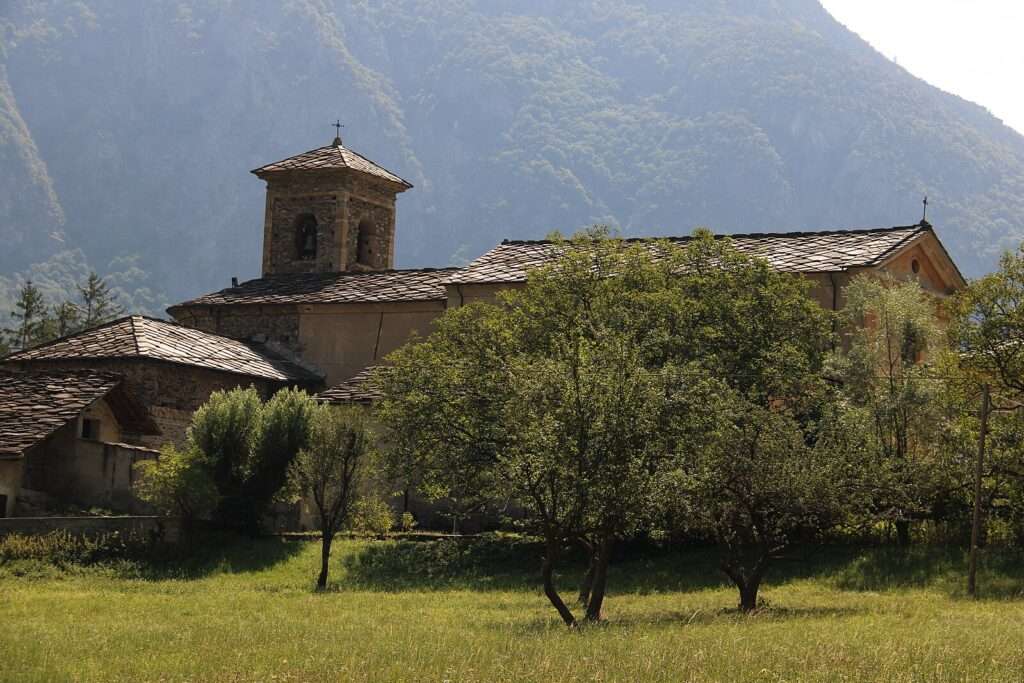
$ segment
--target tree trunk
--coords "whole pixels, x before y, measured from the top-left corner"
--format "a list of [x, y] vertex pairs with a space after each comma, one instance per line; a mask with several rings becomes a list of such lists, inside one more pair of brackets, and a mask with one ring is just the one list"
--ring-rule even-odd
[[763, 578], [766, 569], [767, 557], [763, 557], [760, 561], [755, 563], [755, 567], [749, 574], [741, 567], [737, 567], [723, 563], [720, 568], [733, 582], [739, 590], [740, 598], [739, 609], [747, 614], [757, 609], [757, 599], [760, 582]]
[[332, 542], [334, 534], [332, 530], [325, 529], [322, 538], [321, 569], [317, 583], [317, 590], [321, 591], [326, 589], [329, 569], [329, 562]]
[[899, 547], [908, 547], [911, 545], [910, 530], [910, 524], [909, 520], [903, 519], [895, 520], [895, 526], [897, 534], [897, 543]]
[[599, 622], [602, 618], [602, 611], [603, 601], [606, 593], [607, 573], [612, 545], [612, 539], [601, 539], [597, 552], [592, 591], [586, 611], [586, 618], [588, 622]]
[[576, 622], [575, 618], [560, 597], [554, 585], [553, 578], [553, 573], [554, 561], [557, 555], [557, 542], [548, 541], [547, 548], [543, 562], [542, 570], [544, 589], [545, 595], [556, 609], [567, 626], [572, 627], [576, 627]]
[[744, 585], [739, 586], [740, 594], [740, 610], [746, 613], [754, 612], [757, 607], [757, 597], [760, 581], [758, 578], [744, 582]]
[[597, 561], [595, 553], [595, 547], [585, 540], [581, 540], [580, 543], [587, 554], [588, 560], [588, 566], [585, 574], [581, 582], [578, 598], [578, 603], [585, 608], [589, 603], [592, 589]]

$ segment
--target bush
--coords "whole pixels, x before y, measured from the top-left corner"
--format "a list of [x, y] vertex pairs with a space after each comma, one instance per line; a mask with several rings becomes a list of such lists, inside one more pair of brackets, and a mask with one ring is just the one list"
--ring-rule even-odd
[[368, 497], [360, 500], [355, 504], [349, 528], [356, 534], [366, 536], [386, 537], [390, 532], [394, 524], [394, 514], [389, 504], [385, 501], [376, 497]]
[[64, 568], [75, 565], [91, 565], [120, 560], [142, 557], [150, 550], [151, 542], [147, 536], [140, 534], [123, 534], [115, 532], [89, 536], [77, 536], [59, 529], [44, 535], [31, 535], [11, 534], [0, 538], [0, 564], [19, 561], [35, 561]]
[[417, 525], [417, 523], [413, 514], [407, 511], [408, 512], [403, 512], [400, 518], [400, 528], [402, 532], [408, 533], [413, 531]]

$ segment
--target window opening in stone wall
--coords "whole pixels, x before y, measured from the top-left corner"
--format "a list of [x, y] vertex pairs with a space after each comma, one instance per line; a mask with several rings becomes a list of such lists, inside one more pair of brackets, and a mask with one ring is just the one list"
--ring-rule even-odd
[[100, 419], [84, 418], [82, 421], [81, 438], [86, 439], [95, 440], [99, 439], [100, 433]]
[[297, 258], [301, 260], [315, 260], [317, 255], [317, 222], [315, 217], [311, 214], [306, 213], [299, 216], [296, 220], [296, 246]]
[[7, 516], [6, 511], [7, 511], [8, 499], [7, 495], [0, 495], [0, 518], [4, 518]]
[[374, 261], [372, 240], [373, 224], [369, 219], [363, 219], [358, 226], [357, 251], [357, 262], [363, 265], [372, 266]]

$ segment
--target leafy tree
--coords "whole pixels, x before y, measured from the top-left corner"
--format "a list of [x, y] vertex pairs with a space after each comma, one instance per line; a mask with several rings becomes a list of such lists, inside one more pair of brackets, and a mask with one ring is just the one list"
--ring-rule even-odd
[[169, 445], [162, 448], [158, 460], [140, 462], [137, 466], [141, 476], [135, 486], [139, 498], [153, 506], [161, 513], [180, 516], [189, 521], [205, 518], [216, 508], [218, 492], [201, 454], [193, 449], [180, 449]]
[[322, 537], [321, 568], [316, 587], [321, 590], [327, 586], [331, 545], [337, 531], [342, 528], [352, 509], [367, 462], [372, 453], [372, 435], [368, 428], [364, 412], [359, 409], [341, 409], [331, 406], [319, 406], [312, 413], [308, 446], [300, 450], [288, 467], [288, 482], [290, 491], [310, 497], [316, 506]]
[[695, 467], [684, 475], [683, 486], [689, 486], [690, 523], [717, 540], [722, 550], [720, 567], [739, 590], [741, 611], [756, 610], [759, 586], [773, 563], [796, 543], [818, 540], [822, 534], [860, 511], [867, 503], [866, 495], [873, 470], [870, 451], [859, 436], [862, 425], [845, 419], [835, 406], [825, 407], [827, 428], [812, 435], [790, 411], [784, 408], [770, 408], [750, 401], [724, 386], [712, 384], [690, 397], [691, 402], [698, 399], [711, 416], [706, 430], [698, 439], [700, 447], [695, 456]]
[[942, 398], [943, 385], [935, 379], [930, 365], [944, 361], [945, 348], [938, 318], [938, 301], [923, 290], [917, 282], [862, 276], [854, 279], [846, 289], [847, 304], [841, 317], [848, 331], [848, 346], [838, 359], [837, 366], [849, 402], [867, 412], [875, 449], [888, 463], [889, 480], [879, 487], [878, 509], [895, 522], [900, 545], [909, 544], [909, 523], [912, 518], [930, 512], [945, 483], [941, 477], [948, 471], [938, 466], [941, 462], [939, 425], [943, 423]]
[[93, 271], [89, 273], [85, 282], [76, 286], [82, 301], [81, 306], [81, 329], [91, 328], [109, 321], [123, 314], [124, 310], [117, 302], [114, 294], [105, 280]]
[[577, 621], [554, 586], [554, 569], [566, 545], [583, 541], [595, 548], [592, 589], [586, 591], [586, 619], [600, 620], [613, 541], [634, 531], [651, 513], [651, 492], [665, 455], [666, 424], [673, 404], [668, 384], [675, 378], [670, 366], [648, 366], [664, 330], [649, 328], [658, 307], [675, 300], [673, 271], [679, 257], [671, 245], [661, 245], [664, 258], [655, 259], [647, 246], [633, 245], [592, 234], [559, 244], [563, 257], [532, 273], [525, 289], [503, 293], [500, 305], [475, 303], [445, 315], [432, 336], [391, 356], [395, 366], [381, 376], [385, 393], [380, 415], [389, 430], [389, 442], [407, 470], [417, 472], [421, 486], [435, 487], [443, 494], [456, 490], [485, 498], [513, 499], [525, 509], [525, 524], [546, 541], [542, 574], [545, 594], [567, 625]]
[[376, 408], [382, 424], [386, 425], [387, 447], [382, 455], [389, 478], [407, 488], [415, 488], [429, 500], [448, 502], [458, 514], [466, 515], [509, 497], [496, 480], [495, 464], [509, 437], [501, 416], [509, 389], [501, 371], [510, 341], [508, 328], [495, 307], [476, 304], [450, 310], [435, 322], [435, 332], [427, 340], [402, 347], [389, 358], [398, 370], [379, 372], [374, 380], [381, 384], [385, 397]]
[[316, 403], [303, 389], [287, 388], [275, 393], [263, 406], [257, 436], [242, 491], [243, 497], [254, 504], [253, 518], [257, 519], [264, 509], [286, 482], [288, 468], [297, 453], [309, 446], [311, 430]]
[[980, 374], [979, 381], [996, 382], [1002, 389], [1020, 400], [1024, 400], [1024, 244], [1018, 251], [1003, 253], [998, 270], [972, 282], [954, 300], [952, 334], [962, 353], [965, 366]]
[[285, 482], [288, 465], [298, 452], [309, 445], [309, 429], [316, 403], [301, 390], [282, 390], [264, 405], [256, 389], [250, 388], [214, 392], [206, 403], [195, 412], [188, 434], [188, 448], [193, 449], [200, 455], [220, 496], [213, 518], [223, 525], [253, 534], [259, 531], [262, 515]]

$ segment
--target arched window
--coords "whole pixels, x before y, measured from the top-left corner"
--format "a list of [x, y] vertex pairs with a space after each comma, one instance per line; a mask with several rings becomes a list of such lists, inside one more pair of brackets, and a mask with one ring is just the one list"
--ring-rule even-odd
[[363, 265], [370, 266], [374, 265], [373, 246], [373, 233], [374, 227], [372, 222], [368, 219], [363, 219], [358, 226], [357, 251], [357, 262]]
[[315, 260], [317, 255], [317, 222], [315, 217], [311, 214], [306, 213], [298, 216], [296, 220], [295, 235], [296, 253], [298, 260]]

